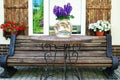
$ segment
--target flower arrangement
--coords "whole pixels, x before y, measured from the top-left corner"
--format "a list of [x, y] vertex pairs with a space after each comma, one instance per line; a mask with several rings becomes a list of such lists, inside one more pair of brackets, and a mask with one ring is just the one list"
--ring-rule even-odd
[[66, 3], [68, 4], [63, 6], [65, 7], [63, 8], [59, 6], [54, 6], [53, 12], [57, 18], [55, 19], [57, 20], [61, 20], [65, 19], [69, 20], [71, 18], [75, 18], [73, 17], [75, 16], [71, 15], [70, 14], [72, 10], [72, 7], [70, 3]]
[[111, 29], [111, 25], [108, 21], [104, 20], [99, 20], [95, 23], [93, 23], [89, 24], [89, 29], [95, 32], [97, 31], [102, 32], [104, 31], [105, 32], [109, 31]]
[[9, 32], [11, 34], [16, 34], [20, 31], [24, 30], [25, 28], [25, 24], [20, 22], [14, 23], [16, 22], [10, 21], [6, 21], [5, 23], [0, 25], [0, 28], [3, 29], [3, 32]]

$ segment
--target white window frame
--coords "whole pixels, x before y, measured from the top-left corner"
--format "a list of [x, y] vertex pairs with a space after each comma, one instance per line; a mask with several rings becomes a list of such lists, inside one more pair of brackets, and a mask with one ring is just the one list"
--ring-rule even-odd
[[[34, 34], [33, 31], [33, 20], [32, 22], [33, 18], [32, 12], [33, 14], [32, 9], [32, 0], [27, 0], [29, 1], [28, 4], [29, 2], [28, 7], [29, 17], [28, 15], [29, 22], [28, 20], [29, 28], [29, 35], [49, 35], [49, 0], [44, 0], [44, 7], [45, 5], [44, 10], [44, 33], [42, 34]], [[86, 0], [81, 0], [81, 4], [82, 8], [80, 12], [81, 12], [81, 20], [82, 18], [81, 23], [81, 34], [77, 34], [80, 35], [85, 35], [86, 31]]]
[[81, 30], [81, 35], [85, 35], [86, 33], [86, 0], [82, 0], [81, 7], [82, 5], [82, 8], [81, 15], [82, 13], [81, 18], [82, 18], [81, 23], [81, 27], [82, 25]]

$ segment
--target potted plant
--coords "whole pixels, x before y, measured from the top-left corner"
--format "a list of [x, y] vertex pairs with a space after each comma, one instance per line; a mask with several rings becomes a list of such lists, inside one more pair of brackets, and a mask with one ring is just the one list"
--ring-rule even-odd
[[94, 32], [95, 32], [97, 36], [103, 36], [104, 34], [104, 32], [106, 32], [110, 30], [111, 29], [111, 25], [108, 21], [104, 20], [99, 20], [95, 23], [93, 23], [89, 24], [89, 29]]
[[71, 26], [70, 22], [67, 21], [73, 18], [75, 17], [72, 15], [70, 15], [70, 14], [72, 10], [72, 7], [70, 3], [68, 3], [64, 5], [64, 7], [57, 6], [55, 5], [53, 9], [53, 12], [56, 17], [56, 20], [60, 21], [55, 25], [54, 30], [55, 28], [55, 32], [58, 37], [70, 37], [70, 36], [72, 32], [72, 24]]
[[65, 7], [63, 8], [59, 6], [54, 5], [56, 6], [54, 6], [53, 13], [55, 14], [56, 18], [56, 20], [61, 20], [65, 19], [70, 20], [70, 18], [75, 18], [73, 17], [75, 16], [71, 15], [70, 14], [72, 10], [72, 7], [70, 3], [66, 3], [68, 4], [63, 6]]
[[5, 23], [0, 25], [0, 28], [3, 29], [3, 35], [6, 39], [9, 38], [10, 38], [11, 34], [18, 34], [19, 32], [24, 30], [25, 28], [25, 24], [21, 22], [16, 22], [10, 21], [6, 21]]

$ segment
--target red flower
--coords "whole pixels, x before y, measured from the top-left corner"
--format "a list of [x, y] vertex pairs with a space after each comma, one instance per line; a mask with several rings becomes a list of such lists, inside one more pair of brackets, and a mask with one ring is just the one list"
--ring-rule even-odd
[[11, 34], [15, 34], [19, 32], [17, 31], [21, 31], [24, 30], [26, 25], [24, 23], [20, 22], [18, 22], [6, 21], [4, 24], [0, 25], [0, 28], [3, 29], [3, 32], [10, 32]]

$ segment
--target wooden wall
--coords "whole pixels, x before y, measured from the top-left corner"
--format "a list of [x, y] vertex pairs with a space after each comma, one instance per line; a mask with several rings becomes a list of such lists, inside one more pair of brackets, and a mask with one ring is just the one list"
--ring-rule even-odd
[[[90, 35], [90, 32], [88, 30], [88, 24], [94, 22], [95, 22], [100, 19], [109, 20], [110, 22], [111, 10], [111, 0], [86, 0], [86, 34], [89, 35]], [[5, 20], [6, 20], [10, 19], [8, 20], [20, 21], [24, 21], [27, 25], [26, 29], [24, 34], [27, 35], [28, 35], [28, 0], [6, 0], [4, 1], [5, 7], [4, 5], [5, 9]]]
[[88, 31], [86, 31], [88, 35], [90, 35], [90, 31], [89, 33], [88, 28], [89, 23], [92, 23], [97, 21], [98, 20], [106, 20], [110, 21], [111, 17], [111, 0], [87, 0], [86, 3], [87, 1], [86, 6], [86, 11], [87, 9], [86, 14], [86, 30]]
[[8, 20], [18, 22], [23, 22], [27, 24], [26, 29], [24, 32], [24, 34], [28, 35], [26, 34], [28, 34], [27, 28], [28, 30], [27, 26], [28, 28], [28, 0], [5, 0], [4, 3], [4, 8], [5, 16], [5, 20]]

